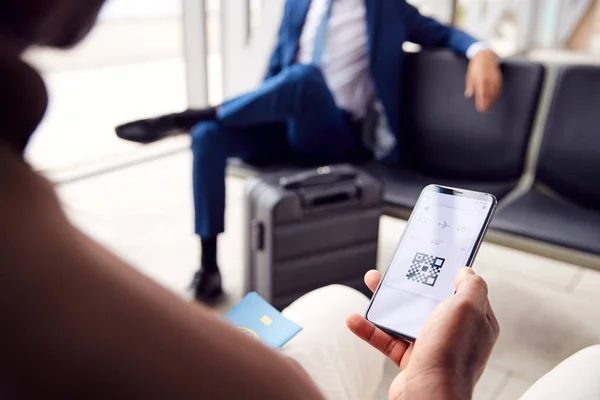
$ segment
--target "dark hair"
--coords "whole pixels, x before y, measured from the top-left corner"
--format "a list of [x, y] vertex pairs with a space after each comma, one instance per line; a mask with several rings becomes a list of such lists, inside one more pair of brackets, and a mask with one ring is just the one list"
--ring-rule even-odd
[[0, 0], [0, 33], [9, 34], [22, 40], [30, 41], [33, 37], [35, 30], [33, 22], [35, 21], [35, 14], [31, 15], [27, 15], [28, 4], [22, 4], [23, 0]]

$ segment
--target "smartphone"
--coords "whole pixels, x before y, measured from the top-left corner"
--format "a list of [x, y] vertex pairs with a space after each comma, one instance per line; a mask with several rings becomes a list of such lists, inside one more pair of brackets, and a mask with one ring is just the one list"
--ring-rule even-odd
[[411, 342], [415, 340], [428, 318], [437, 305], [455, 292], [454, 282], [458, 272], [463, 267], [472, 265], [485, 233], [497, 206], [497, 199], [490, 194], [436, 185], [430, 185], [423, 190], [412, 213], [390, 264], [372, 298], [366, 313], [366, 319], [383, 330]]

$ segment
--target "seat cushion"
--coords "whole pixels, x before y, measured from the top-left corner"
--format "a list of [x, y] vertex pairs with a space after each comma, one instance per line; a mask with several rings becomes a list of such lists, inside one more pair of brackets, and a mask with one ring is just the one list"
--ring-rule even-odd
[[[422, 175], [402, 167], [389, 167], [376, 162], [371, 162], [360, 166], [384, 182], [384, 200], [387, 205], [407, 209], [412, 209], [416, 203], [419, 195], [423, 188], [432, 183], [484, 192], [493, 194], [499, 200], [505, 196], [516, 187], [516, 182], [480, 182], [443, 179]], [[259, 167], [245, 163], [238, 159], [230, 159], [228, 163], [229, 167], [234, 170], [236, 175], [247, 176], [273, 172], [298, 166], [281, 164], [263, 167]]]
[[494, 229], [577, 250], [600, 255], [600, 212], [592, 209], [586, 208], [564, 200], [551, 197], [535, 189], [530, 191], [497, 213], [490, 227]]
[[385, 186], [384, 193], [384, 200], [388, 205], [401, 208], [412, 209], [415, 205], [420, 193], [424, 187], [430, 184], [437, 184], [489, 193], [493, 194], [499, 199], [503, 198], [516, 186], [516, 182], [480, 182], [456, 180], [443, 179], [422, 175], [404, 168], [392, 167], [385, 166], [378, 163], [370, 163], [365, 165], [365, 169], [377, 177], [384, 181]]
[[242, 160], [238, 158], [230, 158], [227, 162], [228, 172], [234, 176], [245, 177], [253, 176], [268, 173], [275, 172], [286, 169], [292, 168], [297, 166], [290, 164], [284, 164], [262, 165], [253, 164]]

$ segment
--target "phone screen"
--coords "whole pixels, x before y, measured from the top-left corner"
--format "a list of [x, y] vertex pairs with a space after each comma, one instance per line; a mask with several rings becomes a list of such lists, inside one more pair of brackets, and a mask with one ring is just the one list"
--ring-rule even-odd
[[439, 303], [455, 292], [454, 282], [458, 272], [464, 266], [471, 265], [495, 208], [496, 200], [492, 195], [436, 186], [428, 186], [421, 194], [393, 258], [372, 300], [366, 315], [368, 320], [383, 329], [411, 340], [415, 339], [431, 313]]

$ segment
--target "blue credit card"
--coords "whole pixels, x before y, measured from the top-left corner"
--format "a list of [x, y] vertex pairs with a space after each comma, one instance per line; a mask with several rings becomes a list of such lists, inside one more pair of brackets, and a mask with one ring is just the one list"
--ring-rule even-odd
[[230, 312], [225, 315], [225, 319], [238, 328], [241, 332], [266, 345], [274, 349], [278, 349], [299, 333], [303, 328], [285, 317], [271, 305], [256, 293], [252, 292], [246, 295]]

